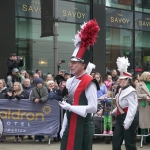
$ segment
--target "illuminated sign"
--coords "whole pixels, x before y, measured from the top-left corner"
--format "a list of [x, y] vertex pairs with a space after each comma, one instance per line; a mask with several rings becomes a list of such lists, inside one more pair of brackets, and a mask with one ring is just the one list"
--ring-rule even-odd
[[131, 29], [133, 28], [132, 24], [133, 20], [133, 13], [128, 11], [115, 9], [107, 8], [106, 11], [106, 26], [114, 27], [123, 28], [127, 28]]
[[[59, 1], [58, 6], [58, 16], [59, 20], [66, 20], [68, 22], [75, 22], [82, 23], [90, 19], [90, 6], [85, 4], [81, 4], [73, 2]], [[19, 16], [32, 18], [36, 18], [40, 19], [41, 17], [41, 5], [40, 0], [23, 0], [25, 1], [16, 0], [16, 16]], [[50, 8], [52, 7], [51, 5]]]
[[150, 31], [150, 14], [139, 13], [135, 13], [135, 29], [139, 30]]

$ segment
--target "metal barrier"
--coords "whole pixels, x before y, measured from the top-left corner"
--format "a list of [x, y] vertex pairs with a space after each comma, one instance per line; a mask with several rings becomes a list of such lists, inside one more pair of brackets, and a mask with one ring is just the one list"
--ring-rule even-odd
[[[97, 132], [93, 135], [96, 137], [112, 137], [113, 135], [114, 134], [109, 135], [111, 134], [103, 134], [103, 118], [105, 117], [101, 116], [94, 116], [93, 114], [93, 120], [95, 127], [95, 132]], [[143, 144], [143, 137], [147, 137], [150, 136], [150, 135], [149, 131], [147, 135], [143, 135], [138, 133], [138, 129], [140, 129], [139, 127], [137, 130], [137, 137], [141, 137], [140, 147], [142, 148]], [[114, 109], [115, 105], [115, 100], [113, 97], [112, 102], [112, 111]], [[114, 128], [115, 124], [113, 121], [115, 120], [111, 121], [113, 122], [113, 126]], [[100, 103], [100, 99], [98, 99], [98, 103]], [[100, 133], [97, 133], [98, 129]], [[141, 100], [140, 98], [139, 100]], [[99, 126], [98, 124], [99, 122]]]

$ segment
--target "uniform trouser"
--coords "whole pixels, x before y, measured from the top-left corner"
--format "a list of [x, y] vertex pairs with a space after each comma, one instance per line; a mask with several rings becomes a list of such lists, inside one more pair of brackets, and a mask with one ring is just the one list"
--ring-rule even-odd
[[124, 119], [125, 121], [126, 114], [122, 114], [117, 116], [116, 121], [116, 122], [113, 138], [112, 144], [113, 150], [121, 150], [121, 146], [124, 138], [125, 140], [125, 144], [126, 150], [137, 150], [136, 145], [136, 132], [138, 125], [139, 121], [138, 116], [138, 112], [137, 112], [131, 125], [129, 128], [130, 129], [125, 130], [123, 125]]
[[[74, 145], [74, 147], [70, 150], [92, 150], [92, 145], [94, 133], [94, 126], [92, 121], [89, 121], [85, 123], [84, 128], [85, 129], [81, 129], [81, 134], [80, 138], [75, 138]], [[66, 150], [68, 138], [68, 127], [67, 125], [65, 132], [64, 130], [63, 136], [61, 142], [61, 146], [60, 150]]]

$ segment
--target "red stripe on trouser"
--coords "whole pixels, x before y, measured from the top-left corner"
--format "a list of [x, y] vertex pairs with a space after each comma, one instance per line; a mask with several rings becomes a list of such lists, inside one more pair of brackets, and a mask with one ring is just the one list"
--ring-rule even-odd
[[67, 142], [67, 146], [66, 150], [73, 150], [74, 148], [75, 136], [76, 130], [77, 118], [77, 114], [73, 113], [71, 115], [70, 122], [70, 126], [68, 134], [69, 132], [68, 137], [69, 142]]

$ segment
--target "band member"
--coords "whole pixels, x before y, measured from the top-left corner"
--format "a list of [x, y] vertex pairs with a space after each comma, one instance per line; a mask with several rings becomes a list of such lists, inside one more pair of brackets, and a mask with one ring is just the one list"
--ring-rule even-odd
[[65, 116], [61, 132], [62, 137], [61, 146], [61, 150], [91, 150], [92, 148], [92, 141], [94, 133], [94, 126], [92, 120], [91, 113], [95, 113], [97, 109], [97, 87], [99, 87], [96, 80], [92, 78], [93, 77], [85, 73], [86, 68], [90, 60], [91, 56], [92, 56], [90, 52], [87, 48], [90, 45], [94, 44], [95, 40], [96, 37], [99, 30], [99, 26], [95, 20], [90, 20], [90, 21], [81, 26], [81, 30], [80, 31], [75, 37], [79, 37], [75, 39], [75, 45], [76, 47], [74, 52], [70, 60], [70, 70], [74, 77], [68, 79], [66, 83], [66, 87], [68, 90], [68, 98], [67, 102], [69, 103], [64, 102], [60, 102], [60, 106], [64, 109], [67, 110]]
[[127, 58], [123, 57], [119, 57], [117, 60], [117, 62], [118, 70], [120, 71], [119, 82], [120, 87], [121, 87], [118, 94], [116, 96], [116, 104], [117, 108], [112, 112], [117, 114], [115, 128], [113, 138], [112, 147], [113, 145], [113, 150], [121, 150], [121, 145], [123, 141], [124, 138], [125, 140], [125, 146], [127, 150], [136, 150], [136, 130], [138, 126], [138, 114], [137, 110], [138, 104], [138, 98], [136, 90], [131, 86], [131, 82], [132, 76], [129, 72], [128, 74], [127, 70], [128, 66], [130, 65]]

